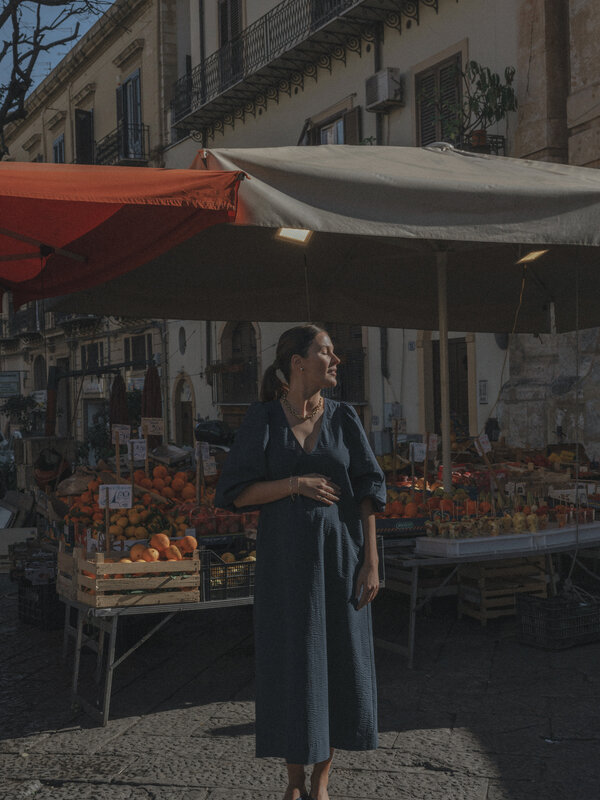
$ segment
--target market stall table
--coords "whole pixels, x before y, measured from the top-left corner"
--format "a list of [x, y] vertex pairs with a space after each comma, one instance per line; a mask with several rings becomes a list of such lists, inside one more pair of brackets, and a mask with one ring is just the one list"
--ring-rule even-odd
[[[456, 573], [460, 565], [504, 560], [508, 558], [542, 556], [546, 557], [547, 569], [551, 577], [551, 586], [554, 585], [553, 569], [550, 556], [554, 554], [596, 547], [600, 546], [600, 523], [582, 526], [579, 530], [585, 533], [585, 540], [575, 543], [571, 541], [567, 542], [554, 541], [549, 537], [542, 537], [531, 545], [518, 551], [494, 551], [457, 555], [422, 556], [415, 552], [407, 555], [405, 542], [400, 553], [395, 555], [389, 543], [386, 546], [388, 550], [386, 558], [388, 566], [395, 562], [404, 569], [411, 570], [411, 582], [408, 637], [406, 646], [379, 639], [375, 641], [379, 647], [406, 655], [408, 668], [412, 669], [414, 664], [416, 624], [417, 611], [440, 590], [444, 588]], [[450, 566], [454, 567], [438, 587], [422, 591], [424, 599], [418, 603], [420, 569], [430, 567]], [[573, 528], [576, 535], [580, 532]], [[568, 529], [561, 529], [567, 533]]]
[[[145, 642], [179, 613], [253, 604], [253, 596], [236, 598], [177, 604], [104, 608], [95, 608], [63, 597], [66, 607], [63, 646], [63, 658], [67, 657], [69, 638], [75, 638], [75, 643], [71, 698], [73, 705], [79, 705], [88, 713], [106, 726], [109, 717], [114, 671], [121, 664]], [[99, 685], [102, 677], [106, 634], [108, 637], [104, 686], [102, 694], [96, 706], [78, 693], [80, 662], [82, 646], [91, 644], [97, 653], [95, 680]], [[119, 619], [129, 615], [158, 614], [165, 615], [151, 629], [139, 637], [122, 655], [116, 656], [116, 644]], [[92, 637], [84, 636], [84, 628], [86, 624], [91, 625], [98, 634], [97, 644]], [[71, 622], [71, 609], [76, 609], [77, 621], [74, 626]]]

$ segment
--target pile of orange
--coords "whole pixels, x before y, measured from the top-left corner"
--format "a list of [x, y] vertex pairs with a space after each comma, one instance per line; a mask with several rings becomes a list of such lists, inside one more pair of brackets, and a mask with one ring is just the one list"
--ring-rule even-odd
[[196, 495], [196, 488], [194, 484], [190, 479], [191, 475], [183, 471], [179, 471], [171, 474], [167, 468], [161, 464], [153, 468], [152, 473], [152, 477], [146, 475], [142, 469], [134, 471], [134, 482], [138, 485], [150, 491], [155, 492], [167, 499], [182, 502], [195, 499]]

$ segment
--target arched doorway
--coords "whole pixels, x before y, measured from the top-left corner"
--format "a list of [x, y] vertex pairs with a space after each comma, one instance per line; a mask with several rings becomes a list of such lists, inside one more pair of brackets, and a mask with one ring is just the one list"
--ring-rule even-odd
[[248, 405], [258, 399], [258, 364], [256, 334], [254, 326], [249, 322], [227, 322], [221, 337], [221, 351], [222, 357], [214, 384], [218, 404], [222, 407], [223, 419], [235, 429], [239, 426]]
[[175, 428], [175, 436], [177, 444], [182, 445], [193, 446], [194, 442], [194, 399], [193, 388], [187, 376], [182, 376], [176, 384], [174, 396]]
[[34, 391], [46, 390], [47, 386], [47, 380], [46, 361], [44, 355], [39, 355], [35, 357], [33, 364], [33, 373]]

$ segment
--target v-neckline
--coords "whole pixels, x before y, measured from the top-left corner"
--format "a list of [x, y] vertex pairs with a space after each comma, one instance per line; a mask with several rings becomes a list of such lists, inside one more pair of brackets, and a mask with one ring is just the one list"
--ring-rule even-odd
[[275, 401], [279, 407], [284, 419], [286, 425], [298, 446], [305, 455], [312, 455], [316, 450], [320, 443], [323, 427], [323, 423], [328, 407], [327, 398], [323, 397], [323, 412], [319, 419], [319, 425], [320, 425], [315, 442], [311, 450], [306, 450], [304, 446], [302, 445], [294, 432], [293, 428], [290, 424], [282, 404], [279, 399]]

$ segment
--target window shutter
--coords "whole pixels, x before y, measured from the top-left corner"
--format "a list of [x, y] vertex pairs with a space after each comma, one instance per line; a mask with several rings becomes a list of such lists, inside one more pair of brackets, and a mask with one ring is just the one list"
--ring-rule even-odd
[[75, 139], [76, 159], [78, 164], [92, 164], [94, 152], [93, 125], [93, 111], [88, 111], [77, 109], [75, 111]]
[[131, 346], [130, 339], [128, 336], [124, 341], [124, 359], [126, 363], [130, 362], [131, 360]]
[[229, 0], [229, 11], [230, 33], [231, 40], [234, 40], [241, 32], [242, 27], [241, 22], [241, 0]]
[[98, 345], [98, 366], [102, 366], [104, 363], [104, 344], [105, 343], [101, 342]]
[[147, 348], [146, 359], [148, 362], [152, 362], [152, 355], [153, 357], [152, 348], [152, 334], [147, 334], [146, 338], [147, 344]]
[[437, 141], [436, 109], [436, 84], [434, 71], [417, 76], [416, 82], [416, 94], [418, 106], [417, 121], [418, 119], [418, 145], [423, 147]]
[[460, 111], [459, 107], [460, 101], [460, 56], [440, 67], [439, 72], [440, 121], [441, 125], [440, 133], [442, 141], [448, 141], [456, 138], [456, 126]]
[[360, 105], [343, 114], [344, 139], [343, 143], [350, 145], [359, 145], [362, 139], [361, 132], [361, 110]]
[[87, 367], [87, 363], [85, 346], [81, 346], [80, 350], [81, 358], [81, 369], [85, 371]]

